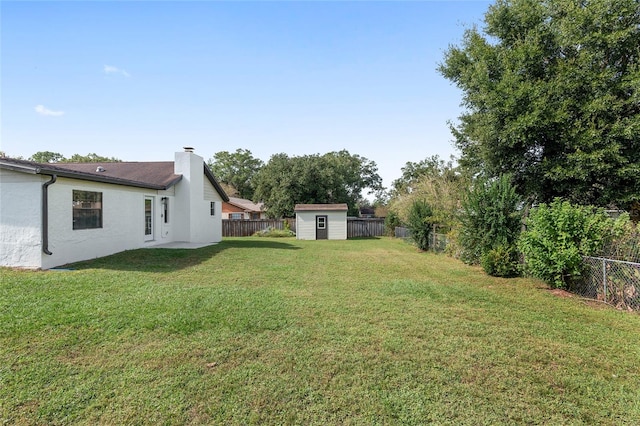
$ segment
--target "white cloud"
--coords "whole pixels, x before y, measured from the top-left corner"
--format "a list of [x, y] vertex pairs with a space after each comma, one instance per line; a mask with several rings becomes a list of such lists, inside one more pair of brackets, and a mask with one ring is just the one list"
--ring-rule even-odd
[[34, 108], [37, 113], [38, 113], [45, 116], [60, 116], [64, 115], [64, 111], [57, 111], [51, 110], [47, 108], [42, 105], [38, 105]]
[[121, 75], [125, 77], [130, 77], [130, 75], [127, 71], [114, 66], [106, 65], [104, 65], [104, 73], [107, 74], [117, 74]]

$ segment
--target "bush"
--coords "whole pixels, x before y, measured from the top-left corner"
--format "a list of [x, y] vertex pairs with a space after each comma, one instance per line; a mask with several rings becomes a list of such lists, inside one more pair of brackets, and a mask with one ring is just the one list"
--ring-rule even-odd
[[[512, 257], [517, 259], [516, 244], [521, 226], [521, 215], [520, 208], [522, 203], [508, 175], [502, 175], [496, 180], [477, 180], [465, 198], [460, 220], [461, 224], [458, 239], [461, 251], [461, 258], [465, 263], [474, 264], [481, 263], [486, 272], [492, 275], [498, 271], [502, 274], [512, 275], [517, 269], [513, 268]], [[508, 262], [504, 265], [496, 265], [501, 259]]]
[[279, 229], [271, 227], [256, 232], [251, 236], [260, 237], [269, 237], [276, 238], [287, 237], [291, 237], [295, 236], [295, 233], [289, 229]]
[[514, 277], [519, 275], [519, 267], [518, 252], [514, 245], [509, 246], [499, 245], [483, 254], [480, 262], [483, 269], [488, 275], [499, 277]]
[[454, 227], [453, 226], [446, 236], [447, 240], [447, 244], [445, 248], [445, 253], [450, 256], [457, 259], [462, 259], [462, 248], [459, 242], [460, 228], [459, 223], [458, 226]]
[[612, 240], [606, 244], [601, 255], [603, 257], [629, 262], [640, 263], [640, 225], [632, 222], [629, 214], [624, 214], [617, 219], [615, 223], [614, 236]]
[[432, 210], [426, 202], [421, 200], [417, 200], [412, 203], [409, 212], [407, 227], [410, 230], [412, 239], [416, 245], [421, 250], [427, 250], [429, 247], [429, 237], [431, 233], [432, 224], [431, 223]]
[[397, 213], [393, 210], [389, 210], [384, 222], [384, 231], [385, 235], [390, 236], [395, 236], [395, 227], [401, 226], [401, 221]]
[[583, 261], [582, 257], [598, 254], [607, 243], [614, 237], [620, 227], [614, 220], [607, 217], [603, 210], [590, 206], [579, 206], [557, 199], [548, 205], [544, 203], [532, 210], [527, 221], [527, 230], [520, 236], [519, 247], [524, 255], [526, 272], [545, 281], [556, 288], [569, 288], [573, 281], [581, 277]]

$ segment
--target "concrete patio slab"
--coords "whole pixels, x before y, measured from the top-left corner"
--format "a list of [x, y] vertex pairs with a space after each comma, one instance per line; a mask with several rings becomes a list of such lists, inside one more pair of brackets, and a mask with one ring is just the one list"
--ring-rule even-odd
[[146, 247], [152, 249], [162, 248], [163, 249], [197, 249], [217, 244], [213, 242], [209, 243], [202, 243], [180, 242], [172, 242], [168, 243], [162, 244]]

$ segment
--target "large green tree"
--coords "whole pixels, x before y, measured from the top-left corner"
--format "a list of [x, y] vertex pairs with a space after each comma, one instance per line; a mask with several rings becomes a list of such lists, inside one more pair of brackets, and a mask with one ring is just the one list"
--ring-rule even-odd
[[94, 153], [90, 153], [86, 155], [74, 154], [69, 158], [63, 157], [65, 156], [57, 152], [45, 151], [39, 151], [32, 155], [28, 160], [40, 163], [82, 163], [105, 162], [121, 162], [121, 160], [114, 157], [105, 157]]
[[351, 154], [345, 150], [321, 155], [317, 154], [291, 157], [283, 153], [274, 155], [255, 177], [256, 186], [254, 199], [265, 203], [267, 214], [272, 217], [289, 217], [293, 215], [295, 203], [347, 203], [350, 215], [356, 215], [362, 192], [367, 188], [370, 193], [382, 190], [382, 180], [377, 171], [377, 164], [361, 156]]
[[238, 149], [234, 152], [222, 151], [215, 153], [208, 163], [213, 173], [220, 182], [230, 186], [235, 190], [234, 192], [239, 198], [252, 199], [254, 192], [254, 185], [253, 180], [258, 171], [264, 166], [262, 160], [255, 158], [249, 150], [243, 149]]
[[62, 161], [65, 157], [61, 154], [56, 152], [48, 151], [40, 151], [33, 154], [28, 160], [39, 163], [54, 163]]
[[95, 153], [89, 153], [86, 155], [74, 154], [69, 158], [60, 160], [60, 162], [77, 163], [88, 163], [109, 162], [120, 162], [123, 161], [115, 157], [107, 157], [101, 156]]
[[438, 70], [463, 91], [463, 105], [466, 109], [452, 129], [461, 153], [461, 164], [495, 177], [510, 172], [519, 191], [531, 200], [548, 202], [558, 195], [581, 204], [625, 206], [640, 198], [640, 64], [640, 3], [636, 0], [498, 0], [486, 12], [483, 29], [473, 28], [467, 31], [460, 46], [450, 46]]
[[389, 203], [390, 210], [403, 222], [408, 222], [411, 209], [416, 202], [426, 202], [431, 210], [431, 222], [447, 227], [452, 227], [457, 224], [462, 198], [470, 184], [470, 178], [458, 167], [453, 165], [452, 161], [446, 162], [435, 155], [418, 162], [407, 162], [402, 169], [402, 177], [393, 182], [392, 198]]
[[437, 155], [432, 156], [418, 162], [408, 162], [401, 168], [402, 176], [392, 182], [392, 189], [393, 195], [398, 195], [412, 192], [416, 184], [422, 177], [426, 176], [443, 175], [451, 173], [454, 169], [452, 161], [446, 162]]

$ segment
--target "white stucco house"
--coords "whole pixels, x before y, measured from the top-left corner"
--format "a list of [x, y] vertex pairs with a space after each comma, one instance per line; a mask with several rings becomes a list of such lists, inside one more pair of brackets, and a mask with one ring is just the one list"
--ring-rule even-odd
[[323, 239], [336, 240], [343, 240], [347, 239], [347, 214], [348, 208], [347, 204], [298, 204], [293, 208], [296, 215], [296, 238], [302, 240], [319, 240]]
[[104, 256], [125, 250], [165, 245], [178, 242], [207, 244], [222, 241], [222, 202], [229, 199], [201, 157], [193, 153], [193, 149], [188, 147], [184, 151], [176, 153], [174, 161], [157, 162], [81, 163], [44, 164], [0, 157], [0, 266], [47, 269], [69, 263]]

